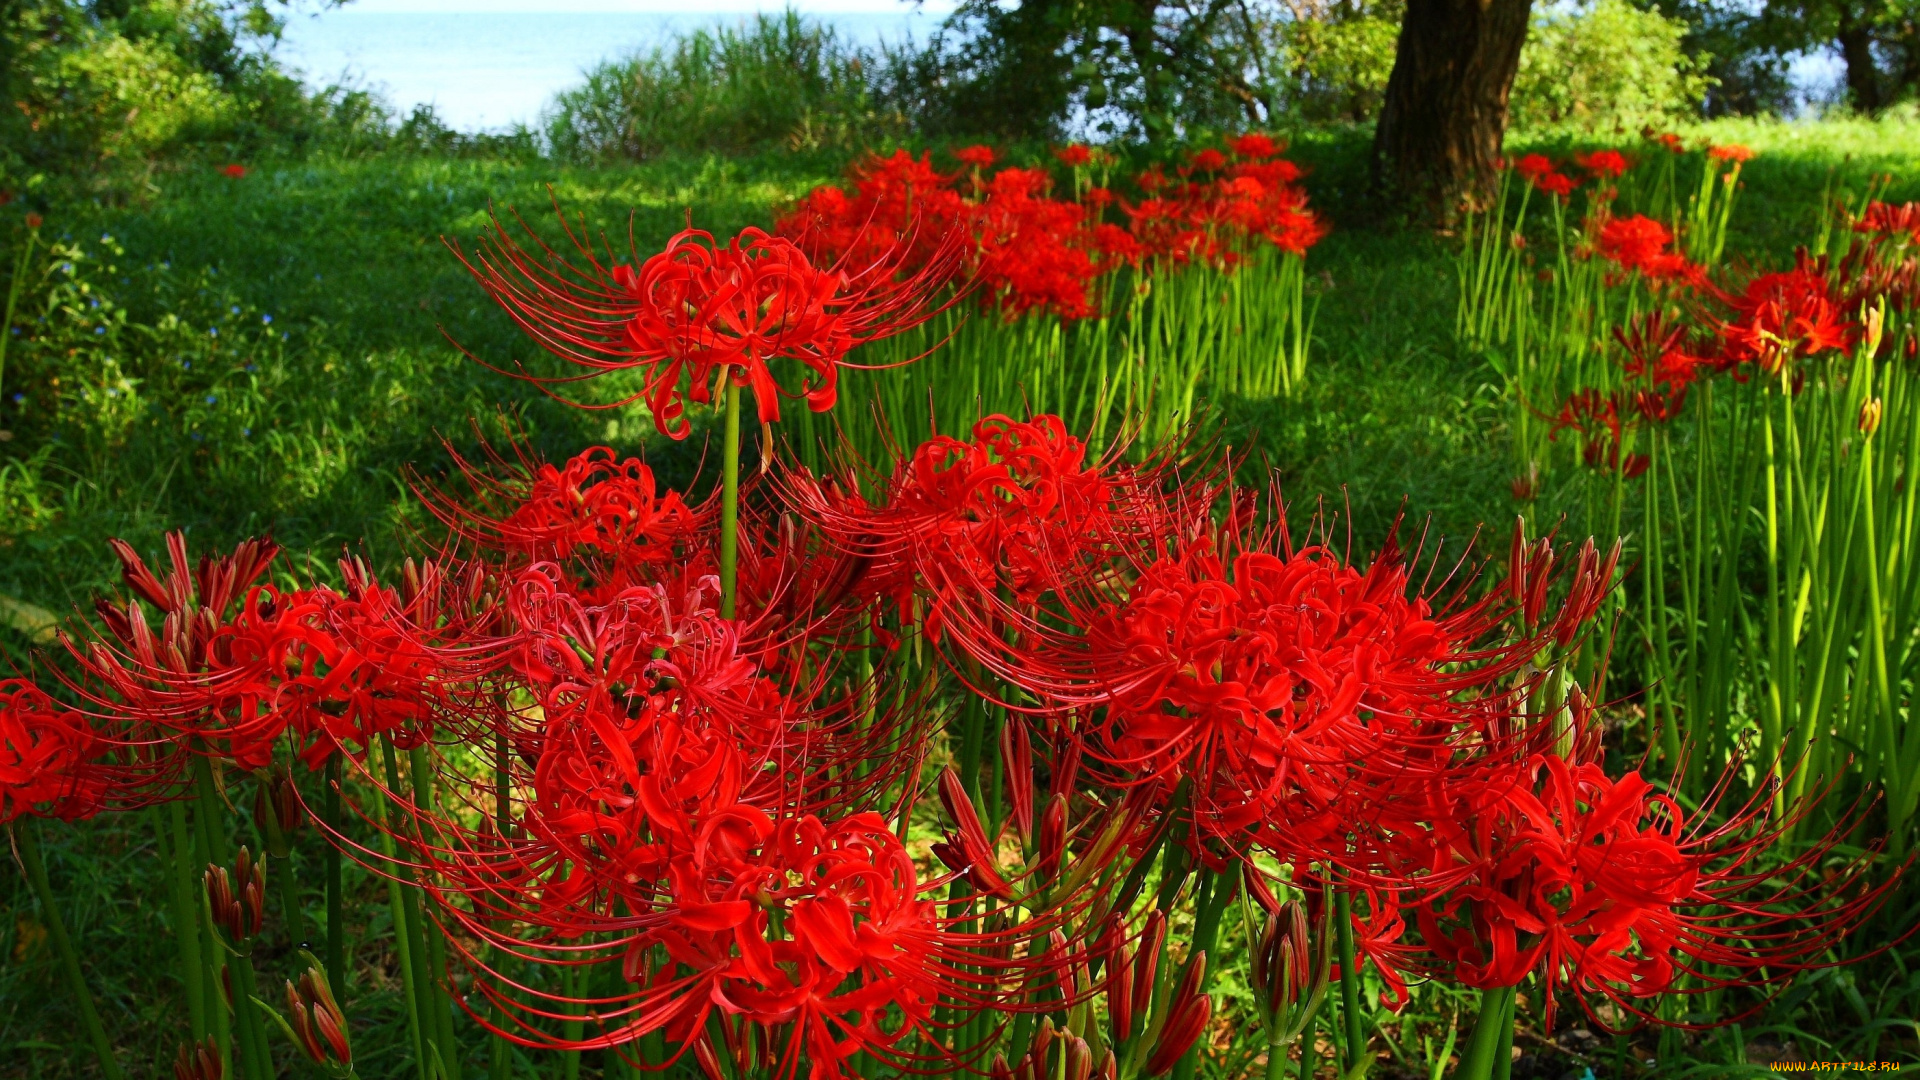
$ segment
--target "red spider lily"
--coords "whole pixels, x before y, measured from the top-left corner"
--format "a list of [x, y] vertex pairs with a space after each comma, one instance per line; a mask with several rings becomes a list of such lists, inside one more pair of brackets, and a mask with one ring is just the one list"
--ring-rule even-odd
[[1226, 157], [1218, 150], [1207, 148], [1194, 153], [1189, 157], [1189, 166], [1194, 171], [1211, 173], [1220, 171], [1227, 163]]
[[[536, 238], [541, 258], [521, 246], [498, 221], [474, 257], [460, 256], [482, 285], [542, 347], [587, 372], [558, 378], [515, 373], [545, 389], [614, 371], [640, 369], [645, 387], [617, 404], [645, 399], [662, 434], [683, 439], [690, 431], [684, 402], [710, 403], [722, 378], [751, 389], [763, 424], [778, 420], [781, 396], [803, 397], [814, 411], [826, 411], [836, 402], [838, 370], [850, 349], [919, 324], [939, 310], [933, 296], [956, 270], [957, 249], [948, 243], [923, 265], [907, 269], [908, 244], [897, 241], [870, 261], [816, 267], [793, 241], [749, 227], [723, 248], [707, 233], [689, 228], [671, 239], [664, 250], [640, 263], [605, 267], [584, 239], [567, 230], [585, 264], [573, 266]], [[780, 385], [770, 365], [776, 359], [797, 362], [812, 376], [793, 390]]]
[[1823, 271], [1825, 267], [1802, 256], [1792, 270], [1761, 275], [1750, 281], [1739, 296], [1722, 296], [1735, 315], [1720, 327], [1723, 350], [1720, 360], [1723, 366], [1753, 365], [1770, 374], [1779, 374], [1795, 357], [1811, 357], [1824, 352], [1849, 350], [1860, 335], [1860, 326], [1847, 316]]
[[1920, 203], [1911, 202], [1895, 205], [1876, 200], [1869, 203], [1864, 213], [1852, 225], [1853, 232], [1873, 234], [1901, 241], [1920, 240]]
[[1550, 172], [1531, 179], [1534, 187], [1563, 201], [1567, 200], [1578, 185], [1572, 178], [1557, 172]]
[[1601, 179], [1618, 179], [1629, 167], [1629, 163], [1622, 153], [1615, 150], [1608, 149], [1595, 151], [1585, 155], [1576, 155], [1574, 160], [1580, 167], [1594, 177]]
[[985, 199], [977, 211], [975, 280], [985, 294], [993, 296], [1010, 317], [1041, 307], [1065, 318], [1083, 318], [1095, 312], [1090, 287], [1097, 269], [1081, 238], [1086, 214], [1084, 207], [1044, 197], [1051, 180], [1042, 170], [1005, 169], [998, 173], [985, 188]]
[[1597, 239], [1597, 249], [1602, 256], [1616, 263], [1624, 271], [1641, 273], [1651, 282], [1678, 281], [1696, 285], [1705, 284], [1704, 270], [1677, 254], [1665, 250], [1673, 238], [1665, 226], [1643, 215], [1609, 219], [1601, 225]]
[[1514, 161], [1511, 167], [1525, 179], [1531, 182], [1537, 182], [1541, 178], [1553, 173], [1555, 169], [1550, 159], [1538, 153], [1530, 153]]
[[1633, 392], [1633, 404], [1643, 418], [1656, 423], [1670, 422], [1683, 408], [1688, 390], [1710, 361], [1687, 348], [1685, 328], [1656, 311], [1646, 314], [1630, 326], [1615, 328], [1614, 335], [1625, 355], [1623, 372], [1640, 387]]
[[1281, 151], [1282, 147], [1270, 136], [1260, 133], [1250, 133], [1235, 138], [1229, 141], [1230, 150], [1238, 157], [1254, 161], [1263, 160], [1272, 157]]
[[1643, 128], [1642, 134], [1644, 138], [1659, 145], [1670, 152], [1676, 154], [1685, 153], [1685, 148], [1683, 141], [1676, 133], [1657, 133], [1651, 127]]
[[1054, 155], [1062, 164], [1072, 168], [1084, 167], [1092, 161], [1092, 153], [1090, 148], [1083, 144], [1076, 143], [1053, 151]]
[[1464, 871], [1464, 877], [1412, 909], [1430, 959], [1414, 966], [1484, 988], [1516, 985], [1530, 973], [1545, 982], [1549, 1024], [1558, 986], [1604, 996], [1622, 1009], [1653, 1020], [1637, 1003], [1663, 994], [1782, 981], [1805, 969], [1876, 905], [1885, 888], [1866, 890], [1860, 862], [1823, 881], [1815, 880], [1834, 843], [1831, 838], [1778, 868], [1755, 865], [1778, 834], [1760, 821], [1760, 800], [1735, 812], [1726, 826], [1704, 826], [1715, 816], [1712, 801], [1693, 814], [1633, 772], [1615, 780], [1591, 762], [1544, 754], [1504, 777], [1490, 773], [1445, 786], [1451, 808], [1434, 807], [1431, 832], [1402, 834], [1390, 842], [1402, 867], [1419, 874]]
[[1729, 162], [1737, 166], [1751, 160], [1755, 156], [1754, 151], [1744, 145], [1734, 144], [1713, 146], [1708, 149], [1707, 154], [1710, 159]]
[[104, 748], [85, 717], [60, 707], [47, 695], [24, 680], [0, 681], [0, 826], [24, 816], [45, 816], [69, 820], [89, 818], [105, 808], [114, 780], [113, 770], [100, 760]]
[[1088, 459], [1088, 449], [1056, 416], [1044, 415], [1023, 423], [998, 414], [976, 423], [971, 441], [936, 435], [899, 464], [882, 497], [874, 503], [844, 493], [859, 489], [851, 480], [830, 487], [804, 475], [791, 480], [789, 500], [848, 551], [868, 562], [872, 588], [892, 597], [902, 613], [915, 610], [917, 592], [929, 593], [924, 629], [938, 638], [950, 590], [1005, 588], [1029, 602], [1090, 569], [1119, 533], [1141, 527], [1125, 515], [1141, 506], [1128, 495], [1150, 481], [1154, 466], [1131, 471]]
[[953, 158], [976, 169], [983, 169], [991, 167], [997, 159], [995, 151], [990, 147], [983, 145], [973, 145], [953, 151]]
[[238, 164], [230, 164], [225, 166], [221, 170], [222, 174], [230, 178], [238, 179], [244, 177], [248, 171], [244, 165]]

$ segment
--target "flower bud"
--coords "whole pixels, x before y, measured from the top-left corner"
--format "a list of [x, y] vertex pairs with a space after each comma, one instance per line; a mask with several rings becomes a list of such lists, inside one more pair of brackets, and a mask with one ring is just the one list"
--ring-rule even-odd
[[269, 851], [273, 858], [285, 859], [290, 855], [292, 837], [306, 822], [289, 766], [280, 765], [257, 774], [254, 807], [255, 817], [267, 839]]
[[977, 888], [1004, 899], [1011, 899], [1012, 892], [1007, 882], [998, 873], [996, 858], [974, 806], [956, 772], [950, 766], [943, 770], [939, 782], [939, 795], [948, 815], [958, 829], [958, 847], [969, 863], [968, 875]]
[[1068, 824], [1067, 815], [1067, 801], [1065, 795], [1054, 795], [1048, 802], [1042, 813], [1038, 837], [1038, 861], [1037, 866], [1040, 880], [1049, 885], [1057, 881], [1064, 856]]
[[1025, 724], [1018, 717], [1010, 716], [1000, 730], [1001, 760], [1010, 801], [1013, 821], [1020, 836], [1024, 839], [1032, 836], [1034, 795], [1032, 751]]
[[1157, 963], [1166, 935], [1166, 919], [1163, 912], [1157, 910], [1149, 915], [1136, 956], [1132, 981], [1132, 1016], [1144, 1019], [1150, 1008], [1154, 989]]
[[1067, 1035], [1064, 1051], [1066, 1080], [1091, 1080], [1094, 1063], [1092, 1051], [1088, 1044], [1077, 1035]]
[[187, 1042], [180, 1046], [173, 1067], [175, 1080], [224, 1080], [225, 1074], [224, 1066], [215, 1037], [210, 1035], [200, 1042]]
[[1870, 437], [1875, 434], [1880, 424], [1883, 410], [1883, 404], [1881, 399], [1876, 397], [1863, 402], [1858, 419], [1858, 426], [1860, 431]]
[[42, 226], [44, 218], [39, 214], [34, 212], [28, 212], [24, 218], [26, 227], [30, 230], [36, 230]]
[[[226, 868], [209, 864], [204, 880], [212, 920], [236, 946], [248, 942], [260, 932], [263, 916], [265, 889], [265, 863], [254, 863], [249, 849], [243, 846], [238, 852], [234, 874], [230, 876]], [[236, 881], [240, 884], [237, 893], [234, 885]]]
[[1113, 1050], [1108, 1048], [1102, 1061], [1095, 1072], [1095, 1080], [1117, 1080], [1118, 1073], [1117, 1060]]
[[1883, 339], [1885, 306], [1883, 301], [1867, 311], [1865, 323], [1865, 356], [1870, 357], [1878, 356]]
[[312, 1062], [327, 1066], [351, 1067], [352, 1053], [346, 1030], [346, 1019], [332, 994], [323, 971], [314, 966], [301, 976], [298, 982], [286, 981], [285, 993], [297, 1042]]
[[1148, 1058], [1145, 1071], [1147, 1076], [1158, 1076], [1170, 1071], [1174, 1066], [1198, 1040], [1211, 1018], [1211, 997], [1199, 989], [1204, 980], [1206, 965], [1205, 950], [1196, 952], [1180, 985], [1168, 1005], [1168, 1018]]
[[993, 1080], [1012, 1080], [1013, 1070], [1002, 1052], [996, 1051], [992, 1059], [989, 1069], [989, 1077]]
[[1108, 976], [1106, 994], [1112, 1041], [1117, 1044], [1131, 1037], [1134, 1014], [1132, 989], [1134, 973], [1131, 954], [1122, 938], [1114, 942], [1107, 956]]
[[1055, 1038], [1055, 1030], [1051, 1017], [1044, 1017], [1032, 1038], [1025, 1065], [1034, 1077], [1044, 1079], [1052, 1076], [1051, 1070], [1047, 1067], [1048, 1053]]

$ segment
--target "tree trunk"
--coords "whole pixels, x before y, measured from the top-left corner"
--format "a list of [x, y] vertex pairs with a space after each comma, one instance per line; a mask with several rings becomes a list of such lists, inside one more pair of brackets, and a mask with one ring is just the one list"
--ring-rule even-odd
[[1885, 104], [1880, 89], [1880, 77], [1872, 52], [1873, 40], [1871, 26], [1856, 22], [1849, 14], [1843, 16], [1840, 28], [1836, 36], [1846, 68], [1846, 81], [1851, 102], [1857, 110], [1868, 113], [1878, 112]]
[[1532, 0], [1408, 0], [1374, 141], [1373, 172], [1377, 192], [1421, 213], [1446, 220], [1466, 203], [1480, 203], [1493, 186], [1508, 114], [1508, 99], [1528, 29]]

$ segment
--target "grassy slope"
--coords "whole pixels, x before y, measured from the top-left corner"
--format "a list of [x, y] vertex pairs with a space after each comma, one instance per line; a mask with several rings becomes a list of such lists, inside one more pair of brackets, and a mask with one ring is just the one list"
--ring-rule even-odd
[[[211, 542], [269, 526], [294, 549], [328, 554], [362, 538], [388, 552], [405, 503], [401, 467], [443, 462], [435, 431], [459, 435], [466, 417], [521, 403], [538, 447], [555, 456], [602, 438], [626, 447], [646, 442], [684, 476], [693, 451], [669, 452], [638, 423], [559, 410], [458, 355], [439, 328], [491, 359], [525, 356], [525, 346], [436, 241], [441, 235], [470, 236], [483, 224], [487, 203], [542, 209], [548, 181], [563, 203], [611, 226], [631, 207], [640, 243], [649, 245], [679, 226], [688, 205], [716, 232], [765, 219], [767, 205], [837, 171], [823, 160], [671, 161], [632, 169], [582, 170], [482, 162], [395, 158], [260, 166], [241, 183], [204, 173], [170, 177], [151, 205], [73, 227], [78, 236], [106, 228], [128, 247], [128, 262], [218, 267], [217, 281], [250, 310], [270, 313], [291, 335], [257, 392], [263, 437], [252, 444], [172, 448], [150, 441], [115, 454], [61, 457], [73, 473], [42, 470], [47, 513], [0, 521], [0, 590], [58, 609], [80, 601], [112, 577], [102, 538], [124, 534], [151, 551], [164, 527], [186, 525]], [[1457, 537], [1508, 512], [1504, 444], [1489, 371], [1452, 349], [1452, 261], [1442, 238], [1346, 226], [1311, 257], [1326, 282], [1310, 389], [1297, 400], [1256, 408], [1222, 403], [1232, 443], [1271, 460], [1296, 501], [1324, 495], [1352, 506], [1361, 534], [1376, 534], [1400, 507], [1434, 518], [1436, 532]], [[94, 964], [109, 1023], [139, 1059], [169, 1055], [178, 1015], [164, 972], [170, 962], [158, 907], [139, 868], [151, 850], [144, 820], [132, 818], [78, 832], [56, 825], [53, 874], [70, 899], [69, 915]], [[1857, 190], [1877, 171], [1920, 178], [1920, 133], [1911, 125], [1844, 122], [1807, 127], [1744, 123], [1715, 125], [1704, 134], [1759, 149], [1736, 226], [1736, 248], [1753, 261], [1782, 259], [1809, 230], [1831, 169]], [[30, 922], [0, 919], [0, 953], [27, 961], [0, 967], [0, 1077], [84, 1075], [61, 1048], [75, 1024]], [[1294, 155], [1316, 170], [1308, 186], [1339, 225], [1350, 223], [1364, 176], [1364, 137], [1323, 132], [1300, 138]], [[356, 1006], [356, 1040], [372, 1057], [361, 1075], [388, 1075], [402, 1015], [387, 972], [371, 967]], [[371, 892], [364, 957], [382, 957], [383, 907]], [[12, 874], [0, 882], [0, 903], [17, 912], [29, 902]], [[1916, 194], [1904, 179], [1893, 194]]]

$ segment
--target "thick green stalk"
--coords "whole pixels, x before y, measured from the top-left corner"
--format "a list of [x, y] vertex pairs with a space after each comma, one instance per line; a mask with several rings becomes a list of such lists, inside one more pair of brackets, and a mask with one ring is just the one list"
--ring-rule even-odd
[[[343, 998], [346, 992], [348, 974], [345, 955], [342, 862], [338, 846], [330, 837], [325, 855], [327, 931], [326, 950], [326, 964], [329, 980], [335, 994]], [[337, 836], [341, 828], [340, 801], [341, 766], [338, 752], [328, 759], [324, 776], [325, 790], [324, 805], [325, 823], [330, 834]]]
[[739, 466], [740, 452], [740, 389], [730, 377], [726, 379], [725, 400], [725, 420], [722, 473], [723, 490], [720, 547], [720, 570], [722, 591], [721, 617], [729, 619], [734, 617], [736, 605], [737, 577]]
[[[410, 871], [397, 857], [391, 834], [405, 828], [404, 812], [396, 806], [389, 806], [388, 830], [382, 833], [383, 848], [395, 871], [389, 880], [389, 897], [395, 930], [395, 943], [408, 1005], [412, 1044], [419, 1080], [431, 1080], [437, 1041], [430, 1005], [430, 976], [426, 970], [425, 948], [420, 929], [420, 916]], [[403, 792], [396, 756], [391, 743], [383, 740], [381, 747], [388, 788], [395, 799]]]
[[278, 812], [270, 792], [266, 792], [261, 804], [265, 810], [259, 823], [265, 834], [269, 853], [279, 865], [276, 872], [269, 875], [275, 877], [290, 943], [297, 949], [310, 949], [311, 944], [307, 939], [306, 924], [299, 898], [298, 882], [295, 872], [291, 842], [278, 818]]
[[83, 1026], [100, 1063], [102, 1073], [111, 1080], [124, 1080], [125, 1075], [116, 1060], [86, 981], [85, 974], [50, 885], [36, 834], [37, 824], [22, 818], [13, 828], [16, 851], [41, 909], [41, 917], [60, 963], [81, 1016]]
[[[420, 931], [425, 940], [427, 961], [430, 965], [425, 1000], [431, 1010], [431, 1026], [440, 1048], [442, 1066], [446, 1080], [461, 1080], [461, 1066], [458, 1040], [453, 1025], [453, 1002], [443, 983], [449, 969], [444, 935], [438, 925], [424, 913], [425, 891], [415, 889], [421, 913]], [[415, 804], [424, 811], [430, 809], [433, 801], [432, 773], [425, 746], [416, 746], [409, 751], [411, 777]]]
[[194, 845], [188, 829], [185, 804], [176, 800], [155, 812], [165, 814], [170, 843], [171, 882], [170, 887], [172, 911], [180, 957], [183, 991], [188, 1003], [190, 1031], [196, 1041], [204, 1039], [210, 1032], [206, 973], [198, 906], [195, 902]]
[[1337, 940], [1341, 963], [1341, 992], [1347, 1054], [1344, 1064], [1348, 1076], [1363, 1075], [1367, 1041], [1360, 1010], [1360, 979], [1352, 930], [1351, 893], [1345, 889], [1335, 891]]
[[1454, 1080], [1491, 1080], [1495, 1076], [1496, 1060], [1503, 1045], [1510, 1048], [1512, 1035], [1513, 1003], [1516, 993], [1516, 987], [1503, 987], [1483, 991], [1480, 1012], [1463, 1053], [1461, 1064], [1454, 1075]]

